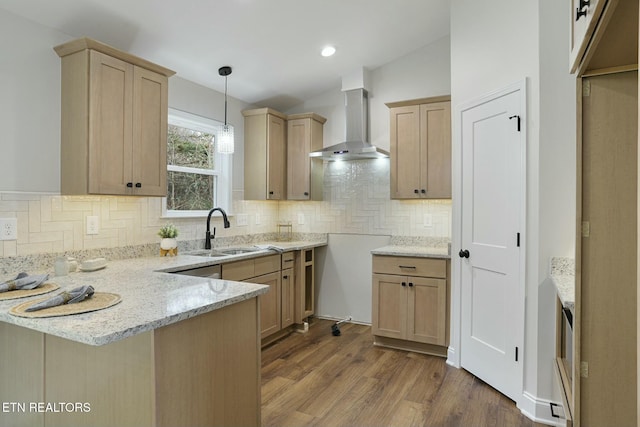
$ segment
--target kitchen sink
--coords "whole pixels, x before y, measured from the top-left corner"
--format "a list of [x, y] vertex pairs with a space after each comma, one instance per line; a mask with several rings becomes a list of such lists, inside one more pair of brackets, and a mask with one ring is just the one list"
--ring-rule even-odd
[[260, 250], [256, 248], [243, 247], [241, 248], [235, 248], [215, 249], [211, 251], [214, 252], [219, 253], [225, 255], [236, 255], [254, 252]]
[[186, 252], [185, 255], [197, 256], [210, 257], [221, 257], [228, 256], [228, 254], [226, 254], [220, 253], [214, 250], [202, 249], [204, 250], [197, 250]]
[[227, 256], [238, 255], [254, 252], [259, 250], [258, 248], [242, 247], [229, 247], [231, 248], [210, 249], [212, 250], [207, 249], [197, 250], [187, 252], [185, 255], [199, 256], [212, 257], [223, 257]]

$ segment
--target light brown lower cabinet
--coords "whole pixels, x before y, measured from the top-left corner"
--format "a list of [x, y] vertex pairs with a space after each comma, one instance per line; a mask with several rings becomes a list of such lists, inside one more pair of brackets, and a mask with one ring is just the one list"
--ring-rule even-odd
[[[198, 316], [101, 346], [87, 345], [0, 321], [0, 401], [26, 403], [24, 413], [18, 409], [0, 414], [0, 427], [65, 426], [123, 427], [202, 426], [260, 426], [261, 391], [260, 386], [260, 338], [258, 334], [258, 302], [256, 297]], [[32, 404], [42, 403], [43, 410], [29, 410]], [[49, 411], [44, 410], [47, 404], [53, 405]]]
[[296, 278], [294, 266], [295, 252], [287, 252], [280, 255], [271, 255], [245, 260], [238, 261], [222, 265], [222, 279], [242, 281], [266, 285], [270, 287], [269, 291], [259, 297], [260, 305], [260, 333], [263, 346], [268, 344], [293, 331], [294, 318], [295, 312]]
[[269, 286], [269, 291], [259, 297], [260, 303], [261, 339], [281, 330], [281, 274], [279, 271], [249, 279], [247, 280], [253, 283], [265, 285]]
[[407, 257], [383, 256], [374, 255], [372, 283], [373, 288], [372, 329], [375, 344], [444, 356], [448, 342], [447, 330], [448, 318], [448, 260]]

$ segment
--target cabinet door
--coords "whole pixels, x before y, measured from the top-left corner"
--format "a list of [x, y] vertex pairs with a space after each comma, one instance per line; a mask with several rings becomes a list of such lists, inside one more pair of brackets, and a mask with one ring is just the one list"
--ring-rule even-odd
[[603, 11], [605, 0], [590, 0], [588, 5], [580, 8], [582, 0], [571, 0], [570, 27], [571, 27], [570, 36], [570, 72], [574, 74], [581, 62], [590, 40], [598, 20]]
[[418, 105], [392, 108], [390, 112], [391, 121], [390, 126], [390, 150], [391, 164], [390, 168], [391, 184], [391, 198], [402, 199], [419, 198], [421, 185], [420, 170], [421, 166], [420, 137], [420, 109]]
[[268, 154], [267, 159], [267, 199], [272, 200], [283, 200], [286, 196], [286, 152], [285, 139], [286, 133], [285, 122], [282, 118], [269, 114], [267, 120], [267, 150]]
[[294, 272], [293, 268], [289, 268], [282, 271], [281, 288], [281, 328], [286, 328], [294, 323]]
[[133, 73], [133, 65], [95, 51], [91, 51], [90, 58], [89, 121], [89, 179], [88, 192], [95, 194], [127, 194], [127, 183], [132, 182], [132, 153], [133, 135], [132, 131]]
[[372, 334], [375, 335], [399, 339], [405, 339], [406, 335], [407, 301], [407, 277], [391, 275], [373, 274], [372, 317]]
[[167, 142], [167, 114], [168, 110], [167, 97], [167, 77], [139, 67], [134, 67], [133, 136], [133, 194], [137, 195], [160, 196], [166, 196], [167, 188], [166, 180], [167, 174], [167, 162], [166, 158]]
[[292, 200], [309, 200], [310, 196], [310, 169], [311, 161], [309, 157], [311, 140], [311, 119], [296, 119], [288, 121], [287, 130], [287, 199]]
[[259, 297], [260, 303], [260, 315], [261, 337], [262, 339], [280, 330], [281, 314], [281, 273], [278, 272], [256, 277], [248, 280], [252, 283], [267, 285], [270, 287], [269, 291]]
[[446, 341], [446, 280], [417, 277], [408, 277], [408, 294], [407, 303], [408, 307], [407, 318], [407, 340], [438, 345], [445, 345]]
[[450, 101], [420, 105], [420, 195], [424, 198], [451, 198], [451, 120]]

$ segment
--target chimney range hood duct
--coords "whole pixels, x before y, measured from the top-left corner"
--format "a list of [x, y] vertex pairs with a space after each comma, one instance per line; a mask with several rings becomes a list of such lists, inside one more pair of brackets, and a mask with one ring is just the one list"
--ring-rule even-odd
[[310, 153], [309, 156], [313, 158], [321, 158], [328, 161], [339, 160], [355, 160], [381, 158], [390, 157], [388, 152], [373, 145], [368, 142], [368, 94], [366, 90], [362, 89], [345, 90], [346, 133], [346, 141], [341, 143], [330, 146], [318, 151]]

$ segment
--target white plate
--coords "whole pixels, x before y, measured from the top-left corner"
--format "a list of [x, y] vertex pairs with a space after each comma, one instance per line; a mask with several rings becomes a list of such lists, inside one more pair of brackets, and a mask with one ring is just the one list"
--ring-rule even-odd
[[79, 267], [79, 271], [84, 272], [89, 272], [96, 271], [102, 269], [106, 267], [106, 264], [104, 265], [93, 267]]
[[96, 259], [84, 260], [80, 265], [78, 270], [88, 272], [91, 271], [95, 271], [106, 267], [108, 261], [104, 258], [97, 258]]

